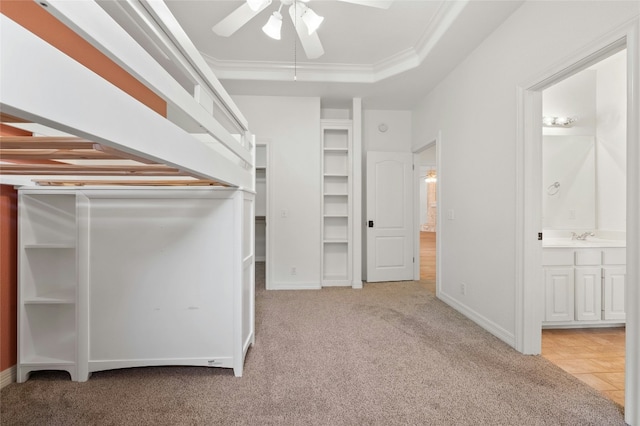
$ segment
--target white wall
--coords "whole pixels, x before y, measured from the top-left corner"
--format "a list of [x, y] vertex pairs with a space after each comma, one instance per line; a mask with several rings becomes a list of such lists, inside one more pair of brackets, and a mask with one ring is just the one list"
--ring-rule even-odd
[[[259, 139], [269, 139], [269, 171], [270, 211], [268, 224], [271, 238], [271, 266], [268, 271], [271, 288], [280, 289], [320, 288], [320, 222], [321, 218], [320, 199], [321, 178], [320, 161], [320, 98], [298, 97], [233, 96], [234, 100], [249, 122], [251, 129]], [[296, 268], [296, 274], [292, 275], [292, 268]]]
[[[543, 155], [542, 180], [543, 230], [571, 230], [579, 233], [596, 230], [596, 151], [595, 146], [596, 124], [596, 97], [597, 71], [588, 68], [542, 91], [542, 116], [577, 117], [576, 123], [570, 127], [542, 127], [543, 135], [542, 151]], [[548, 189], [557, 181], [561, 187]]]
[[[442, 195], [439, 208], [443, 209], [445, 218], [451, 211], [456, 219], [441, 222], [441, 298], [514, 346], [515, 318], [515, 249], [516, 167], [515, 158], [517, 86], [528, 81], [596, 39], [639, 14], [640, 2], [539, 2], [533, 1], [524, 4], [492, 34], [415, 108], [413, 118], [413, 145], [435, 139], [438, 131], [442, 132], [439, 146], [441, 158], [439, 182]], [[466, 296], [461, 293], [461, 283], [466, 283]]]
[[597, 161], [596, 165], [597, 181], [598, 207], [597, 214], [599, 230], [612, 231], [626, 231], [626, 87], [626, 50], [609, 58], [596, 67], [597, 77], [597, 148]]
[[[412, 132], [412, 116], [411, 111], [389, 110], [365, 110], [363, 112], [363, 153], [370, 151], [399, 152], [411, 152]], [[384, 133], [377, 128], [382, 124], [386, 125], [387, 129]]]

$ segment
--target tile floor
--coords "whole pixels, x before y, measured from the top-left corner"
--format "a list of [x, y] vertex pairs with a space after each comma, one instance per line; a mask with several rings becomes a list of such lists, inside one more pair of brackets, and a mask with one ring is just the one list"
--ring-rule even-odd
[[624, 406], [625, 344], [625, 328], [621, 327], [614, 328], [572, 329], [542, 329], [542, 356], [592, 387], [601, 391], [618, 404]]

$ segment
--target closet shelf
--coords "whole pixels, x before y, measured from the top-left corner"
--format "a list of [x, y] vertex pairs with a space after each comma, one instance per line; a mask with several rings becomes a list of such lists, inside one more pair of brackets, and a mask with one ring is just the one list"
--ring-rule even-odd
[[21, 366], [45, 366], [50, 365], [67, 366], [71, 366], [75, 365], [75, 360], [62, 359], [43, 356], [35, 355], [29, 357], [21, 362]]
[[71, 249], [75, 248], [75, 242], [63, 242], [61, 243], [40, 243], [24, 244], [24, 249]]
[[75, 304], [75, 296], [72, 291], [67, 291], [65, 292], [61, 292], [53, 293], [46, 295], [42, 296], [30, 297], [25, 298], [23, 302], [25, 305], [54, 304]]
[[327, 244], [343, 244], [348, 243], [348, 239], [344, 238], [340, 239], [324, 239], [324, 241], [323, 242]]

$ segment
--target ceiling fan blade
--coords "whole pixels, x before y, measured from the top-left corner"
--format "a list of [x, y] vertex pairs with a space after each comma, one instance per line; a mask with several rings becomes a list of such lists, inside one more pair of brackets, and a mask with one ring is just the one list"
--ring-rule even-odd
[[269, 0], [262, 5], [259, 9], [255, 11], [251, 9], [249, 5], [245, 2], [230, 14], [214, 26], [212, 28], [213, 32], [224, 37], [229, 37], [263, 10], [271, 4], [271, 0]]
[[308, 59], [315, 59], [320, 57], [324, 54], [324, 50], [317, 33], [317, 31], [310, 35], [308, 33], [308, 29], [300, 16], [296, 20], [295, 11], [295, 3], [289, 7], [289, 14], [293, 23], [303, 48]]
[[337, 0], [343, 2], [373, 7], [383, 9], [387, 9], [390, 7], [394, 0]]

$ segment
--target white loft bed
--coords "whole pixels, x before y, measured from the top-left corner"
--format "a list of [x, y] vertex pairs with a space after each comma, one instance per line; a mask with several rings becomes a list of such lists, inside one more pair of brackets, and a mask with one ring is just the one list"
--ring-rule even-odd
[[[167, 102], [169, 119], [161, 116], [5, 16], [0, 14], [0, 110], [3, 122], [19, 127], [33, 124], [65, 133], [61, 136], [0, 137], [0, 182], [19, 186], [18, 382], [24, 382], [32, 371], [56, 369], [69, 371], [72, 380], [86, 381], [92, 372], [108, 369], [152, 365], [189, 365], [233, 368], [236, 377], [242, 375], [244, 358], [254, 339], [254, 140], [242, 115], [162, 1], [130, 0], [118, 3], [122, 10], [108, 13], [94, 1], [45, 0], [39, 4]], [[48, 164], [15, 164], [11, 160], [48, 160]]]

